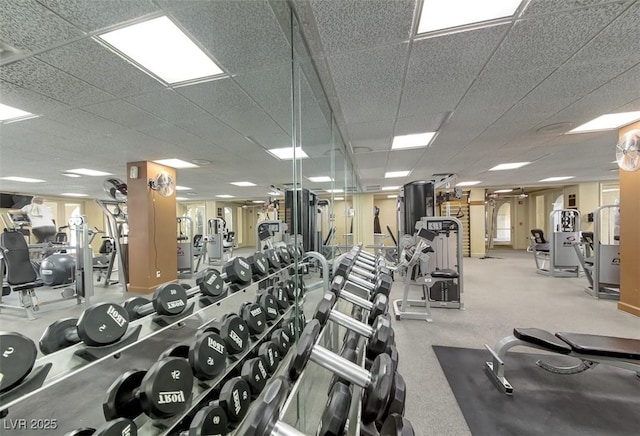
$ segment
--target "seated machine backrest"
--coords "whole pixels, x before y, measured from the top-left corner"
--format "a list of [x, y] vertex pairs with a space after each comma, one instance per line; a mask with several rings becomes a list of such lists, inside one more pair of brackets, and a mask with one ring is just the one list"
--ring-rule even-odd
[[545, 238], [544, 237], [544, 233], [542, 229], [531, 229], [531, 234], [534, 239], [536, 244], [546, 244], [547, 242]]
[[113, 242], [110, 238], [106, 237], [104, 237], [102, 242], [99, 248], [99, 253], [102, 254], [108, 254], [114, 251], [114, 247]]
[[593, 249], [594, 237], [594, 233], [592, 232], [582, 231], [581, 234], [583, 241], [586, 243]]
[[0, 234], [0, 248], [3, 252], [4, 260], [6, 264], [6, 280], [9, 285], [19, 285], [36, 281], [37, 277], [36, 273], [31, 263], [27, 244], [22, 233], [12, 230], [6, 230]]
[[200, 246], [201, 248], [203, 235], [201, 234], [195, 234], [193, 238], [193, 244], [194, 248], [199, 248]]
[[229, 231], [227, 234], [226, 238], [227, 242], [232, 243], [232, 245], [235, 241], [235, 232], [233, 231]]

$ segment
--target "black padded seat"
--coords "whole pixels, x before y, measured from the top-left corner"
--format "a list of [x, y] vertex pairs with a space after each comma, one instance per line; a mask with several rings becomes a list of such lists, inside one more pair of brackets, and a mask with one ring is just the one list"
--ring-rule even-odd
[[459, 277], [459, 275], [457, 271], [450, 269], [440, 269], [442, 270], [437, 270], [430, 273], [431, 277], [435, 278], [454, 279]]
[[558, 338], [548, 331], [536, 328], [514, 328], [513, 334], [517, 338], [523, 341], [532, 343], [562, 354], [569, 354], [572, 350], [570, 346], [558, 339]]
[[636, 360], [640, 360], [640, 340], [628, 338], [622, 338], [606, 336], [583, 334], [574, 333], [558, 332], [556, 336], [571, 346], [574, 351], [582, 354]]
[[588, 257], [590, 258], [585, 258], [584, 261], [586, 265], [590, 265], [593, 266], [594, 264], [594, 258], [592, 257]]

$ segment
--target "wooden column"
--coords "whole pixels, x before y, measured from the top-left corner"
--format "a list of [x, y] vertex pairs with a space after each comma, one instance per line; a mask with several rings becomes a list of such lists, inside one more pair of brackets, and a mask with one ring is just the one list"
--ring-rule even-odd
[[[620, 300], [618, 304], [618, 309], [640, 317], [640, 233], [637, 226], [640, 221], [640, 170], [633, 172], [620, 170], [620, 292]], [[640, 121], [620, 129], [620, 137], [629, 131], [635, 129], [640, 129]]]
[[[166, 198], [150, 188], [149, 181], [154, 179], [161, 172], [166, 172], [172, 177], [174, 187], [176, 179], [175, 169], [150, 162], [143, 161], [127, 163], [128, 204], [129, 246], [129, 291], [133, 293], [149, 293], [154, 291], [159, 284], [177, 280], [177, 243], [176, 200], [175, 192]], [[131, 177], [137, 171], [137, 178]], [[137, 170], [131, 170], [136, 166]]]

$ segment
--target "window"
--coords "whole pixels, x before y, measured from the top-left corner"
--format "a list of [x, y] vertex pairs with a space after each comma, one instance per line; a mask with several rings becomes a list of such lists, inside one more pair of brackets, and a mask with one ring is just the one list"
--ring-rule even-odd
[[511, 206], [510, 202], [505, 202], [499, 207], [498, 212], [496, 218], [496, 224], [494, 237], [494, 241], [498, 243], [511, 243]]

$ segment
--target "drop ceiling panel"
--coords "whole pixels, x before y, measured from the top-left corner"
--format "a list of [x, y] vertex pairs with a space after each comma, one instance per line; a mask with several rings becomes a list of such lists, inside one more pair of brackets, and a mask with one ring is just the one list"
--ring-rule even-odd
[[216, 118], [209, 116], [208, 117], [189, 121], [176, 123], [177, 126], [202, 138], [222, 146], [228, 149], [232, 149], [238, 147], [246, 147], [253, 144], [240, 134]]
[[215, 1], [176, 11], [172, 14], [189, 33], [195, 37], [209, 53], [221, 63], [222, 67], [233, 73], [240, 73], [288, 63], [290, 55], [290, 46], [268, 2], [223, 2]]
[[273, 120], [249, 98], [240, 87], [231, 80], [227, 78], [189, 86], [177, 89], [178, 92], [205, 110], [247, 137], [265, 133], [276, 133], [282, 130]]
[[438, 130], [445, 119], [449, 116], [449, 112], [444, 113], [428, 114], [421, 114], [397, 119], [396, 123], [394, 136], [416, 133], [427, 132], [433, 132]]
[[344, 0], [338, 1], [312, 0], [311, 4], [326, 54], [333, 54], [346, 51], [362, 49], [393, 42], [408, 40], [411, 31], [412, 17], [415, 7], [415, 1], [398, 0], [394, 1], [382, 0]]
[[89, 106], [83, 108], [84, 110], [122, 125], [132, 128], [143, 127], [162, 123], [162, 120], [130, 104], [123, 100], [114, 100]]
[[3, 1], [0, 16], [0, 40], [19, 50], [34, 51], [47, 47], [55, 43], [59, 43], [74, 38], [83, 36], [83, 32], [45, 8], [34, 0], [23, 0], [19, 1]]
[[32, 58], [23, 60], [4, 66], [0, 70], [0, 78], [19, 86], [26, 88], [62, 102], [75, 106], [81, 106], [112, 99], [113, 96], [93, 86], [43, 62]]
[[132, 104], [157, 117], [171, 123], [184, 121], [201, 118], [207, 115], [206, 112], [181, 95], [170, 89], [166, 89], [158, 92], [150, 93], [127, 98], [125, 100]]
[[255, 101], [264, 110], [273, 118], [284, 131], [290, 132], [292, 113], [290, 100], [281, 97], [291, 94], [291, 65], [283, 65], [243, 74], [235, 76], [234, 79]]
[[37, 0], [41, 3], [65, 19], [86, 31], [92, 31], [140, 17], [158, 10], [149, 0], [92, 0], [88, 1], [82, 0]]
[[414, 168], [416, 164], [423, 154], [427, 152], [428, 148], [419, 148], [415, 149], [391, 151], [388, 158], [387, 169], [388, 167], [390, 172], [395, 170], [390, 168], [398, 168], [407, 170]]
[[116, 132], [120, 131], [124, 128], [122, 125], [93, 114], [81, 109], [71, 109], [69, 110], [61, 111], [47, 115], [47, 118], [69, 125], [78, 126], [83, 129], [94, 133], [107, 135]]
[[32, 113], [39, 115], [62, 111], [70, 107], [66, 104], [38, 93], [12, 84], [4, 81], [0, 81], [0, 95], [3, 103], [26, 111]]
[[411, 52], [400, 111], [401, 116], [407, 116], [426, 111], [430, 113], [439, 113], [453, 110], [468, 88], [498, 45], [509, 26], [503, 25], [478, 30], [419, 40], [414, 42]]
[[193, 151], [211, 150], [212, 146], [199, 137], [177, 127], [171, 124], [159, 124], [137, 129], [138, 131], [158, 140], [172, 144], [177, 147], [188, 148]]
[[117, 96], [128, 96], [165, 88], [162, 84], [92, 39], [86, 39], [45, 52], [37, 56], [37, 58], [53, 66], [87, 82], [96, 87]]
[[611, 2], [611, 0], [531, 0], [522, 15], [524, 17], [541, 14], [546, 14], [573, 9], [581, 8], [598, 5]]
[[607, 25], [624, 10], [624, 4], [614, 3], [602, 6], [575, 10], [570, 12], [518, 21], [487, 66], [488, 71], [499, 74], [509, 71], [515, 72], [559, 66]]
[[360, 169], [362, 171], [378, 170], [382, 171], [386, 168], [389, 153], [385, 152], [376, 152], [374, 153], [360, 153], [353, 155], [354, 162]]
[[355, 123], [386, 119], [395, 117], [400, 94], [405, 59], [407, 54], [408, 44], [401, 43], [348, 54], [336, 55], [328, 57], [328, 61], [334, 80], [336, 90], [341, 102], [341, 107], [347, 123]]
[[394, 119], [388, 119], [362, 123], [348, 124], [348, 133], [351, 140], [351, 144], [353, 148], [362, 147], [369, 148], [373, 151], [388, 151], [391, 146], [391, 141], [393, 134], [393, 129]]

